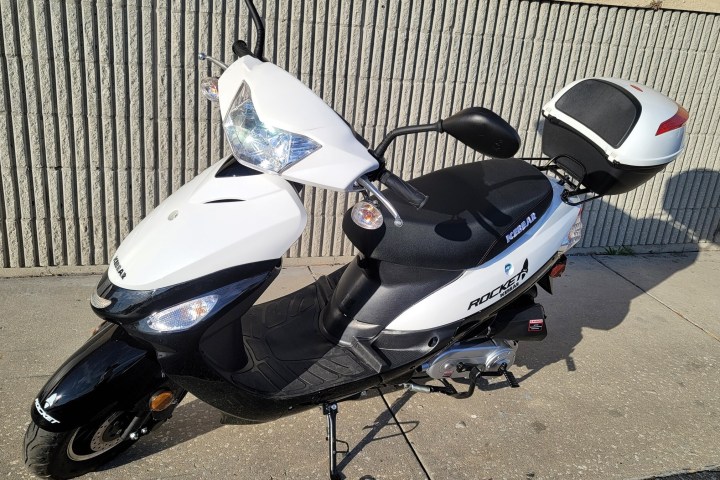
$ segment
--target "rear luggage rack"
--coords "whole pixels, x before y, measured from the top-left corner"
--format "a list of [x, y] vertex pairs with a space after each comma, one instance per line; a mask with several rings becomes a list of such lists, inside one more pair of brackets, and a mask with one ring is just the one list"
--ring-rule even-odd
[[545, 157], [525, 158], [522, 160], [529, 161], [546, 161], [545, 165], [537, 167], [540, 171], [546, 172], [548, 171], [554, 173], [559, 179], [561, 185], [568, 187], [562, 195], [562, 199], [567, 205], [576, 206], [597, 199], [603, 196], [599, 194], [581, 199], [577, 200], [571, 200], [571, 198], [594, 193], [592, 190], [582, 186], [583, 181], [577, 181], [574, 174], [566, 170], [563, 166], [558, 163], [558, 159], [564, 159], [571, 162], [583, 172], [581, 177], [584, 181], [585, 175], [585, 168], [580, 161], [569, 155], [563, 154], [552, 157], [549, 159]]

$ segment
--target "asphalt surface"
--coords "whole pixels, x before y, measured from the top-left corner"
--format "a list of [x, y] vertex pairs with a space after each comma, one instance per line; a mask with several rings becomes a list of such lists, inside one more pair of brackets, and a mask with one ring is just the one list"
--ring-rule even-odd
[[[459, 400], [438, 394], [414, 394], [390, 388], [340, 405], [338, 437], [348, 442], [350, 452], [339, 464], [348, 479], [490, 479], [597, 478], [697, 480], [720, 479], [720, 251], [674, 255], [602, 256], [571, 257], [566, 274], [555, 283], [556, 295], [539, 295], [548, 316], [549, 335], [545, 341], [521, 343], [514, 372], [522, 387], [512, 390], [499, 380], [487, 381], [471, 399]], [[99, 472], [83, 477], [96, 479], [209, 478], [275, 479], [282, 478], [325, 478], [327, 465], [324, 418], [318, 409], [261, 425], [223, 425], [218, 411], [189, 395], [168, 423], [139, 442]], [[55, 369], [81, 345], [97, 322], [87, 303], [99, 276], [69, 276], [0, 279], [0, 412], [0, 478], [29, 478], [21, 457], [22, 441], [35, 395]], [[286, 268], [264, 298], [268, 299], [297, 289], [336, 267]]]

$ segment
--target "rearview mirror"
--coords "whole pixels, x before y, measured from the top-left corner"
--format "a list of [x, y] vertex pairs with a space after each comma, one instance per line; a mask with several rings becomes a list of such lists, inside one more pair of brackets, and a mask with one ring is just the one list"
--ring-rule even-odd
[[469, 107], [441, 121], [441, 131], [446, 132], [461, 142], [474, 150], [491, 157], [506, 158], [512, 157], [520, 148], [520, 138], [516, 130], [498, 115], [487, 109], [480, 107]]

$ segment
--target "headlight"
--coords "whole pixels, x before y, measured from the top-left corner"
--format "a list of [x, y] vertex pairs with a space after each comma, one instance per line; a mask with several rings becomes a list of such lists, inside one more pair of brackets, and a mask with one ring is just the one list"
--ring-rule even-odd
[[294, 163], [306, 157], [321, 147], [318, 143], [307, 137], [270, 126], [259, 120], [250, 95], [250, 88], [243, 82], [223, 122], [223, 126], [235, 158], [248, 166], [279, 173]]
[[169, 332], [187, 330], [205, 318], [211, 311], [217, 302], [219, 295], [209, 295], [203, 297], [179, 304], [152, 315], [145, 319], [146, 325], [153, 330], [160, 332]]

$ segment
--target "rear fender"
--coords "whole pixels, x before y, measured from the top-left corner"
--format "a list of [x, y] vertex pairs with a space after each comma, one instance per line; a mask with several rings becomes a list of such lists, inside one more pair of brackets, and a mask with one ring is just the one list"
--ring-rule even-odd
[[57, 432], [71, 430], [116, 410], [137, 411], [142, 402], [146, 402], [153, 393], [163, 386], [177, 390], [163, 373], [152, 348], [144, 345], [133, 339], [119, 326], [107, 323], [70, 357], [55, 373], [40, 391], [31, 409], [31, 415], [34, 422], [45, 430]]

